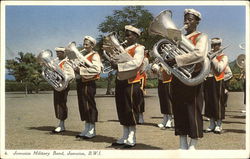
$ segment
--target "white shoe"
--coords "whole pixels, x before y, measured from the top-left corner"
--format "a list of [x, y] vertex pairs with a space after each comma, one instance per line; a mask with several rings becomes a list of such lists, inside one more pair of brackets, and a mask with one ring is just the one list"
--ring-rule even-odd
[[212, 117], [210, 120], [210, 125], [209, 126], [205, 131], [205, 133], [213, 132], [215, 128], [216, 124], [214, 119]]
[[89, 123], [89, 128], [88, 132], [84, 135], [84, 137], [91, 138], [95, 137], [96, 135], [95, 128], [95, 124]]
[[84, 130], [77, 136], [82, 137], [84, 136], [88, 133], [89, 129], [90, 123], [86, 122], [85, 125], [85, 126]]
[[185, 135], [180, 135], [180, 145], [179, 150], [187, 150], [189, 146], [188, 147], [187, 136]]
[[223, 133], [222, 132], [222, 127], [218, 126], [216, 126], [214, 130], [214, 133], [219, 134]]
[[164, 127], [166, 126], [161, 123], [157, 125], [158, 127], [162, 129], [162, 128], [166, 128]]
[[196, 150], [195, 147], [198, 141], [198, 139], [193, 139], [191, 138], [189, 145], [188, 150]]
[[136, 142], [136, 136], [135, 135], [136, 131], [136, 127], [134, 126], [129, 126], [129, 132], [128, 137], [125, 144], [131, 146], [135, 146]]
[[138, 124], [143, 124], [144, 123], [143, 114], [141, 112], [139, 115], [139, 119]]
[[63, 127], [58, 127], [51, 132], [55, 133], [59, 133], [65, 131], [65, 128]]
[[167, 128], [171, 128], [172, 126], [172, 121], [170, 120], [168, 120], [165, 126]]
[[116, 143], [120, 144], [124, 144], [128, 141], [127, 140], [129, 133], [129, 127], [127, 126], [123, 126], [123, 137], [116, 141]]

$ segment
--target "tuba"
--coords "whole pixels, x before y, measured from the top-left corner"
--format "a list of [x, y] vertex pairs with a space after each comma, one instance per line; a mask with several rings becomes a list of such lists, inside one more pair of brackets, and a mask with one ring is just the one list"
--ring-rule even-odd
[[[116, 36], [116, 34], [114, 31], [103, 38], [103, 53], [106, 59], [111, 62], [112, 61], [117, 64], [127, 62], [133, 59], [125, 50], [123, 46], [122, 45], [128, 42], [126, 41], [125, 41], [122, 43], [119, 42]], [[136, 76], [138, 70], [130, 70], [132, 71], [117, 72], [117, 75], [120, 80], [125, 80]], [[108, 69], [110, 70], [109, 72], [114, 70], [107, 68], [108, 71]], [[106, 70], [105, 68], [104, 70]]]
[[186, 54], [187, 54], [191, 52], [195, 49], [195, 47], [181, 32], [181, 30], [185, 28], [186, 26], [179, 30], [173, 22], [171, 18], [172, 18], [172, 13], [170, 10], [166, 10], [161, 12], [158, 16], [154, 18], [153, 22], [150, 24], [149, 29], [149, 34], [160, 35], [164, 37], [165, 38], [161, 40], [156, 43], [153, 47], [153, 54], [167, 69], [171, 71], [171, 73], [177, 77], [180, 81], [186, 85], [191, 86], [197, 85], [203, 82], [206, 77], [208, 76], [210, 69], [210, 61], [208, 57], [206, 57], [202, 63], [202, 67], [200, 72], [197, 76], [193, 77], [192, 73], [193, 73], [197, 64], [187, 65], [189, 66], [178, 67], [175, 65], [171, 67], [163, 60], [166, 60], [170, 58], [176, 58], [174, 57], [179, 55]]
[[72, 79], [66, 74], [64, 72], [54, 61], [52, 58], [53, 55], [51, 50], [44, 50], [38, 54], [37, 59], [38, 62], [41, 66], [42, 64], [42, 75], [47, 82], [57, 91], [61, 91], [67, 88], [67, 87], [69, 83]]

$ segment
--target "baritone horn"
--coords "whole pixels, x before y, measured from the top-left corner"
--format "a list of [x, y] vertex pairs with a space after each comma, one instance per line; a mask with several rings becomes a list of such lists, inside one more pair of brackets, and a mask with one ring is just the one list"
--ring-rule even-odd
[[[106, 59], [110, 62], [112, 61], [110, 60], [116, 61], [113, 58], [116, 56], [120, 56], [118, 55], [126, 53], [125, 48], [124, 50], [123, 45], [127, 43], [127, 40], [123, 41], [125, 42], [119, 43], [119, 42], [116, 36], [118, 35], [114, 32], [111, 32], [111, 33], [104, 37], [103, 42], [103, 54]], [[103, 73], [108, 73], [114, 71], [114, 69], [110, 66], [108, 66], [104, 68]], [[118, 61], [117, 62], [118, 64]]]
[[[236, 65], [243, 71], [245, 71], [245, 61], [246, 59], [245, 54], [241, 54], [237, 57], [236, 61]], [[245, 43], [240, 43], [239, 45], [240, 49], [245, 50], [246, 46], [245, 47]]]
[[241, 69], [245, 69], [245, 54], [241, 54], [237, 57], [236, 61], [236, 65]]
[[76, 46], [76, 42], [72, 41], [74, 42], [70, 42], [66, 48], [66, 55], [70, 61], [73, 68], [80, 66], [84, 66], [89, 67], [93, 66], [93, 65], [86, 57], [82, 55], [80, 51], [78, 50]]
[[[108, 54], [105, 50], [104, 48], [103, 53], [104, 57], [110, 62], [112, 58], [112, 57], [116, 56], [114, 54], [120, 55], [118, 54], [120, 53], [117, 53], [113, 52], [108, 55]], [[103, 70], [104, 71], [101, 73], [107, 74], [105, 73], [109, 73], [115, 70], [110, 66], [106, 66]], [[126, 40], [120, 44], [121, 46], [126, 44], [128, 41]], [[105, 45], [103, 46], [107, 48], [107, 45]], [[112, 34], [114, 34], [113, 32]], [[111, 36], [110, 34], [109, 36]]]
[[[92, 64], [84, 55], [83, 56], [81, 52], [85, 50], [84, 49], [80, 51], [77, 49], [76, 44], [74, 41], [72, 42], [68, 43], [70, 44], [66, 47], [66, 55], [68, 58], [69, 59], [69, 63], [74, 70], [77, 67], [81, 67], [79, 66], [86, 67], [91, 67], [93, 66], [93, 62]], [[94, 75], [84, 75], [83, 78], [86, 79], [91, 79], [96, 76]]]
[[[122, 45], [123, 45], [128, 42], [126, 41], [125, 41], [122, 43], [121, 44], [118, 40], [115, 32], [111, 32], [111, 33], [104, 37], [103, 40], [103, 54], [107, 60], [111, 62], [111, 61], [117, 64], [127, 62], [132, 60], [133, 58], [127, 53]], [[125, 80], [136, 76], [138, 70], [130, 70], [132, 71], [117, 72], [117, 75], [120, 80]], [[113, 69], [110, 69], [110, 71], [113, 71]]]
[[[192, 73], [194, 72], [196, 65], [197, 64], [194, 64], [182, 67], [177, 67], [177, 65], [170, 66], [164, 61], [171, 58], [176, 58], [174, 57], [179, 55], [186, 54], [187, 54], [193, 51], [194, 51], [195, 47], [191, 42], [191, 41], [186, 38], [176, 26], [172, 20], [172, 13], [169, 9], [164, 11], [160, 12], [160, 14], [154, 18], [152, 23], [150, 24], [149, 31], [150, 34], [159, 35], [164, 37], [165, 38], [161, 40], [156, 43], [153, 47], [153, 53], [155, 57], [159, 59], [162, 64], [167, 67], [169, 71], [177, 77], [180, 81], [186, 85], [191, 86], [197, 85], [204, 81], [204, 79], [208, 76], [210, 69], [210, 61], [208, 57], [205, 57], [204, 61], [200, 62], [202, 66], [200, 72], [197, 76], [193, 77]], [[181, 29], [183, 29], [187, 27], [185, 24]]]
[[56, 64], [52, 58], [53, 55], [51, 50], [44, 50], [38, 54], [37, 59], [38, 62], [41, 66], [42, 64], [42, 75], [45, 80], [57, 91], [61, 91], [67, 88], [68, 85], [73, 78], [69, 76]]

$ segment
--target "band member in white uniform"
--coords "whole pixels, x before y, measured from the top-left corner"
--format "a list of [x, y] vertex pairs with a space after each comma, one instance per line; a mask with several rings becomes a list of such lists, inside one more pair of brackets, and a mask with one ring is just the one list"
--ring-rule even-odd
[[173, 116], [172, 99], [171, 88], [171, 84], [172, 76], [170, 71], [166, 69], [166, 70], [163, 69], [162, 64], [153, 64], [152, 67], [152, 71], [158, 75], [158, 95], [160, 104], [160, 108], [161, 112], [163, 115], [163, 121], [157, 125], [159, 128], [163, 129], [167, 128], [171, 128], [173, 124], [172, 123]]
[[[68, 93], [70, 89], [70, 87], [68, 84], [67, 88], [61, 91], [59, 91], [53, 90], [54, 106], [56, 118], [60, 120], [58, 127], [56, 127], [56, 129], [51, 132], [55, 133], [59, 133], [65, 131], [65, 128], [64, 121], [67, 119], [68, 115], [67, 99]], [[65, 54], [65, 48], [61, 47], [56, 47], [55, 50], [57, 54], [57, 58], [53, 61], [58, 64], [58, 65], [69, 78], [69, 79], [73, 79], [75, 76], [73, 68], [67, 63], [68, 60]]]
[[130, 61], [116, 64], [112, 62], [111, 66], [119, 71], [117, 72], [121, 72], [133, 70], [138, 70], [136, 77], [125, 80], [120, 80], [118, 75], [116, 80], [115, 93], [115, 97], [117, 112], [120, 124], [123, 126], [123, 134], [121, 138], [111, 145], [114, 146], [123, 145], [123, 148], [130, 148], [136, 145], [136, 126], [138, 119], [139, 114], [138, 107], [141, 98], [140, 93], [141, 93], [140, 86], [140, 80], [141, 76], [139, 67], [140, 68], [143, 62], [144, 56], [144, 46], [137, 43], [137, 39], [139, 38], [141, 31], [133, 26], [129, 25], [125, 25], [125, 37], [127, 41], [127, 47], [124, 49], [134, 58]]
[[141, 77], [140, 82], [141, 96], [140, 98], [141, 100], [139, 104], [139, 115], [138, 124], [142, 124], [144, 123], [144, 119], [143, 114], [145, 111], [145, 102], [144, 95], [146, 95], [146, 91], [145, 89], [147, 77], [146, 72], [146, 68], [149, 63], [148, 54], [146, 49], [145, 51], [143, 63], [141, 69]]
[[[203, 137], [203, 129], [202, 110], [203, 104], [202, 87], [202, 83], [195, 86], [188, 86], [184, 84], [177, 78], [174, 75], [171, 83], [172, 89], [173, 104], [173, 108], [175, 128], [175, 135], [180, 136], [180, 149], [187, 149], [191, 150], [195, 149], [198, 139]], [[186, 32], [185, 36], [195, 45], [195, 50], [187, 54], [184, 54], [176, 56], [175, 59], [169, 59], [165, 61], [171, 66], [175, 64], [180, 67], [196, 63], [196, 67], [197, 66], [192, 74], [194, 76], [198, 75], [202, 67], [199, 67], [199, 62], [203, 61], [207, 55], [208, 49], [208, 39], [207, 35], [196, 30], [199, 23], [201, 19], [201, 13], [193, 9], [185, 9], [184, 14], [184, 24], [188, 26], [185, 28]], [[189, 144], [188, 143], [187, 136], [191, 137]]]
[[[205, 108], [205, 116], [209, 118], [210, 118], [210, 123], [209, 127], [204, 131], [206, 132], [222, 133], [222, 121], [225, 117], [225, 105], [224, 100], [225, 86], [224, 84], [225, 70], [228, 65], [228, 58], [223, 52], [219, 52], [212, 60], [211, 65], [211, 70], [209, 75], [204, 83]], [[211, 53], [218, 51], [221, 47], [222, 39], [218, 38], [213, 38], [211, 41], [211, 46], [212, 50]]]
[[82, 121], [85, 121], [85, 127], [83, 131], [78, 135], [75, 137], [79, 137], [85, 139], [93, 138], [96, 134], [95, 124], [98, 120], [98, 111], [96, 105], [95, 99], [96, 89], [96, 85], [95, 81], [100, 78], [100, 74], [102, 69], [102, 65], [101, 60], [99, 54], [95, 51], [93, 50], [96, 44], [96, 40], [93, 37], [89, 36], [85, 36], [83, 40], [83, 45], [84, 49], [83, 54], [93, 65], [91, 66], [81, 65], [83, 66], [76, 67], [75, 71], [78, 75], [77, 80], [76, 78], [77, 86], [77, 93], [79, 108], [80, 116]]
[[233, 76], [232, 72], [228, 64], [225, 70], [224, 85], [225, 89], [224, 98], [224, 103], [225, 107], [227, 107], [227, 103], [229, 95], [228, 91], [229, 93], [229, 82], [230, 80]]

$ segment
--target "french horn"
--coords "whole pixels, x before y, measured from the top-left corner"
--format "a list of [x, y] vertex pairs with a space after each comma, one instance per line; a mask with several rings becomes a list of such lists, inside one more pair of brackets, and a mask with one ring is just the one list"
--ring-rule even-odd
[[164, 61], [170, 58], [174, 58], [179, 55], [186, 54], [190, 53], [190, 52], [194, 51], [195, 46], [181, 33], [182, 32], [180, 31], [186, 27], [185, 24], [181, 30], [180, 30], [178, 29], [172, 20], [172, 13], [169, 9], [164, 11], [160, 12], [160, 14], [154, 18], [152, 22], [149, 27], [149, 34], [159, 35], [164, 37], [165, 38], [161, 40], [156, 43], [153, 47], [153, 54], [165, 67], [183, 83], [186, 85], [191, 86], [197, 85], [203, 82], [206, 77], [208, 76], [210, 69], [210, 61], [208, 57], [206, 57], [202, 63], [202, 67], [199, 74], [198, 75], [194, 77], [192, 74], [194, 71], [196, 64], [193, 64], [188, 66], [180, 67], [176, 67], [178, 66], [174, 65], [171, 67]]

